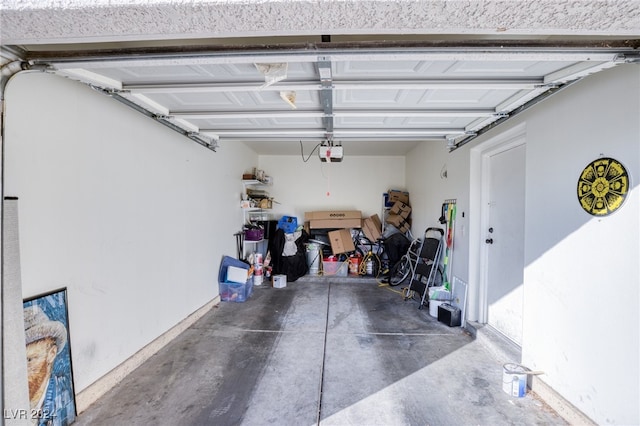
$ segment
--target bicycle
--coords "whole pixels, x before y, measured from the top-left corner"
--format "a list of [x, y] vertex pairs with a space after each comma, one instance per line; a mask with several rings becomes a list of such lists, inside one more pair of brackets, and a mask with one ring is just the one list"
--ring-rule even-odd
[[414, 239], [407, 251], [396, 264], [392, 266], [389, 278], [389, 286], [397, 286], [405, 282], [409, 276], [412, 276], [415, 270], [415, 265], [417, 262], [419, 248], [421, 243], [421, 239]]
[[[376, 277], [386, 274], [388, 271], [388, 264], [384, 250], [384, 238], [378, 238], [375, 242], [370, 240], [361, 229], [356, 229], [352, 236], [356, 255], [360, 257], [359, 270], [359, 275], [372, 275]], [[372, 263], [368, 266], [369, 261]]]

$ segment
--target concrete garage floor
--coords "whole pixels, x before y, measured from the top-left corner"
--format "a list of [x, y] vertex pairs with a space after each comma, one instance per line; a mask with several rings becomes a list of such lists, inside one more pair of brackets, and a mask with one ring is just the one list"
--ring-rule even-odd
[[373, 280], [360, 278], [326, 279], [304, 277], [280, 290], [263, 285], [255, 288], [252, 297], [244, 303], [222, 302], [131, 374], [77, 418], [79, 425], [386, 425], [444, 425], [567, 424], [532, 393], [522, 398], [509, 397], [502, 389], [502, 365], [515, 359], [498, 359], [489, 346], [459, 327], [451, 328], [429, 316], [428, 309], [418, 310], [416, 300], [404, 301], [399, 294], [379, 285]]

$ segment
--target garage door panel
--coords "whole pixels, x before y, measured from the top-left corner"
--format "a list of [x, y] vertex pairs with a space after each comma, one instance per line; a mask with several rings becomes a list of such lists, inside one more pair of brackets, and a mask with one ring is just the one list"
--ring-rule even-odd
[[322, 120], [317, 118], [310, 117], [276, 118], [278, 117], [266, 118], [253, 118], [249, 119], [235, 118], [221, 118], [211, 119], [201, 119], [189, 120], [202, 129], [243, 129], [249, 127], [257, 129], [268, 129], [273, 127], [282, 129], [293, 128], [299, 129], [312, 128], [321, 128], [322, 124]]
[[434, 127], [439, 128], [463, 128], [474, 120], [471, 118], [445, 117], [427, 117], [423, 118], [417, 117], [395, 117], [391, 118], [379, 117], [339, 117], [339, 114], [335, 120], [336, 127], [345, 128], [370, 128], [383, 129], [388, 127], [395, 128], [412, 128], [421, 129]]
[[[110, 78], [129, 84], [149, 84], [157, 82], [168, 83], [191, 83], [218, 82], [222, 83], [245, 82], [256, 82], [256, 84], [265, 84], [265, 75], [252, 63], [241, 63], [237, 64], [209, 64], [177, 65], [136, 66], [116, 67], [105, 67], [93, 71]], [[294, 63], [287, 63], [286, 76], [287, 80], [296, 80], [312, 78], [316, 78], [317, 73], [313, 64], [309, 63]]]
[[408, 90], [388, 89], [386, 90], [336, 90], [334, 97], [334, 104], [336, 108], [358, 108], [362, 107], [369, 108], [392, 107], [401, 107], [410, 104], [415, 104], [417, 99], [417, 94]]
[[442, 89], [438, 90], [427, 90], [422, 93], [416, 105], [433, 108], [492, 108], [515, 95], [519, 91], [515, 90], [468, 89]]
[[392, 75], [395, 79], [410, 78], [424, 78], [425, 75], [438, 75], [440, 72], [433, 62], [425, 61], [405, 61], [401, 60], [395, 61], [359, 61], [339, 62], [334, 65], [334, 79], [338, 81], [355, 79], [362, 80], [367, 80], [378, 79], [382, 76], [387, 76]]
[[[518, 46], [505, 49], [501, 46], [493, 48], [409, 48], [403, 45], [392, 49], [370, 47], [366, 49], [335, 48], [312, 50], [304, 48], [293, 51], [282, 49], [257, 51], [227, 50], [189, 54], [124, 56], [79, 59], [75, 57], [41, 63], [62, 76], [83, 82], [161, 121], [169, 120], [190, 136], [194, 129], [221, 129], [215, 141], [230, 137], [313, 139], [320, 141], [365, 139], [424, 140], [426, 134], [436, 139], [446, 135], [449, 146], [458, 147], [468, 142], [497, 121], [506, 121], [514, 112], [537, 104], [531, 101], [551, 96], [565, 85], [618, 64], [625, 52], [604, 52], [601, 47], [590, 50], [555, 51], [538, 48], [522, 49]], [[286, 77], [265, 88], [265, 73], [256, 67], [256, 62], [263, 64], [287, 63]]]
[[[199, 93], [182, 93], [170, 94], [166, 93], [148, 94], [146, 96], [156, 102], [167, 107], [171, 111], [177, 112], [182, 111], [213, 110], [217, 111], [226, 110], [246, 110], [257, 111], [277, 109], [292, 109], [281, 97], [279, 91], [262, 91], [260, 92], [221, 92]], [[298, 108], [318, 108], [318, 93], [313, 91], [298, 91], [295, 103]]]
[[495, 78], [528, 78], [544, 76], [558, 69], [564, 68], [573, 64], [575, 62], [547, 61], [519, 61], [515, 60], [505, 61], [458, 61], [451, 64], [444, 72], [453, 77], [461, 77], [468, 78], [472, 77]]

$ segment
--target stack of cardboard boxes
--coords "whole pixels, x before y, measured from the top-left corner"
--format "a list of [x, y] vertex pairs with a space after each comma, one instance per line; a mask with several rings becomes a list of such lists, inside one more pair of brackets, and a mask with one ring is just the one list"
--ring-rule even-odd
[[388, 214], [385, 220], [386, 223], [392, 225], [400, 231], [400, 232], [405, 233], [411, 229], [411, 208], [409, 202], [409, 193], [407, 192], [395, 190], [388, 190], [388, 197], [385, 205], [390, 207]]
[[362, 212], [357, 210], [352, 211], [346, 210], [334, 210], [332, 211], [321, 211], [305, 212], [305, 226], [308, 232], [319, 229], [335, 229], [327, 233], [332, 249], [333, 255], [354, 251], [355, 248], [351, 234], [350, 229], [362, 227]]
[[[328, 229], [327, 235], [334, 255], [355, 251], [351, 229], [362, 229], [363, 233], [370, 241], [375, 243], [382, 235], [382, 222], [377, 214], [363, 219], [361, 211], [357, 210], [333, 210], [329, 211], [319, 211], [305, 212], [305, 228], [310, 235], [314, 231]], [[385, 222], [395, 226], [402, 232], [406, 232], [409, 228], [409, 218], [411, 210], [408, 204], [408, 192], [390, 191], [393, 201]]]

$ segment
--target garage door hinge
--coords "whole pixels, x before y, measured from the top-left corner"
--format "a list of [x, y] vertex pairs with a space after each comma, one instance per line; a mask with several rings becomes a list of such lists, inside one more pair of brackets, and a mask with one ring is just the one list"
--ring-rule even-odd
[[558, 83], [545, 83], [547, 84], [542, 84], [534, 86], [537, 88], [544, 89], [556, 89], [560, 87], [562, 85]]

